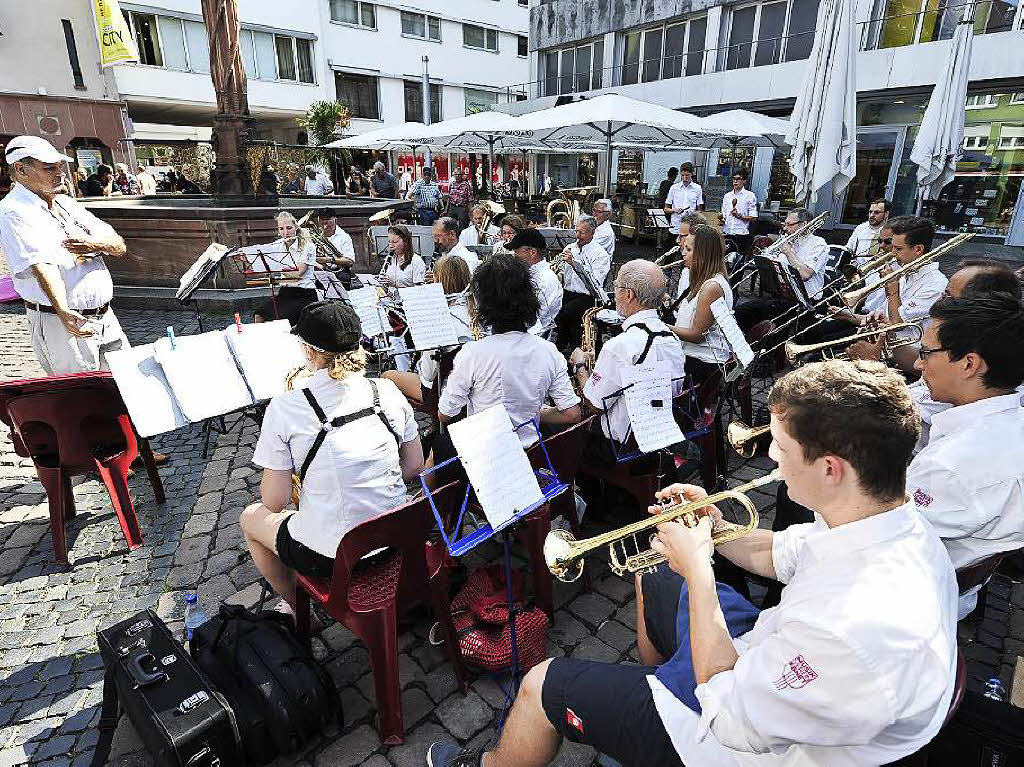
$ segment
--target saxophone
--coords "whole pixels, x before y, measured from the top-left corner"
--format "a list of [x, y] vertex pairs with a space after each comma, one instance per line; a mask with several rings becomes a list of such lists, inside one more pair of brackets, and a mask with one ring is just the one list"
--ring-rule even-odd
[[[309, 375], [311, 371], [304, 365], [295, 368], [287, 374], [285, 379], [286, 391], [291, 391], [295, 388], [295, 384], [298, 379], [304, 375]], [[301, 491], [301, 481], [298, 474], [292, 472], [291, 479], [291, 502], [298, 508]]]
[[[594, 306], [585, 311], [582, 318], [582, 336], [580, 349], [586, 354], [586, 370], [588, 379], [593, 370], [597, 334], [596, 315], [601, 310], [601, 306]], [[579, 382], [577, 376], [573, 374], [571, 382], [576, 393], [582, 400], [583, 396], [582, 386]]]

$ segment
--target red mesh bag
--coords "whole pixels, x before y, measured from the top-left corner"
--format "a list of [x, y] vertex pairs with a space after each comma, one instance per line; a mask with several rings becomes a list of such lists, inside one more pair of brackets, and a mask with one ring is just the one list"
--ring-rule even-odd
[[[506, 583], [503, 568], [499, 566], [490, 566], [472, 572], [463, 587], [451, 603], [453, 623], [459, 638], [460, 649], [465, 660], [485, 670], [496, 671], [507, 669], [511, 664], [512, 646]], [[539, 608], [526, 605], [522, 597], [522, 580], [520, 572], [513, 573], [513, 598], [517, 611], [515, 622], [519, 665], [526, 670], [547, 658], [546, 645], [549, 617]]]

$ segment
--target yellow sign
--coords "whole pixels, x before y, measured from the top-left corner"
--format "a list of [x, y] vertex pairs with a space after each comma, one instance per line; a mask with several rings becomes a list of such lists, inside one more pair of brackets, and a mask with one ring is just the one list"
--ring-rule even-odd
[[104, 67], [125, 62], [137, 62], [139, 58], [137, 50], [126, 20], [119, 6], [118, 0], [93, 0], [93, 7], [97, 36], [101, 50], [101, 62]]

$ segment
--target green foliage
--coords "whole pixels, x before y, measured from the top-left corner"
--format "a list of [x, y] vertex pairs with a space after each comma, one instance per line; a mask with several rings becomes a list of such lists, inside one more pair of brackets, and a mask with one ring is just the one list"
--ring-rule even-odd
[[[351, 111], [343, 104], [336, 101], [317, 100], [311, 103], [305, 115], [297, 118], [297, 123], [307, 131], [312, 146], [322, 146], [336, 140], [339, 133], [347, 127], [351, 120]], [[331, 160], [331, 153], [328, 149], [314, 154], [320, 163], [328, 164]], [[341, 150], [341, 162], [346, 166], [350, 161], [350, 155], [347, 151]]]

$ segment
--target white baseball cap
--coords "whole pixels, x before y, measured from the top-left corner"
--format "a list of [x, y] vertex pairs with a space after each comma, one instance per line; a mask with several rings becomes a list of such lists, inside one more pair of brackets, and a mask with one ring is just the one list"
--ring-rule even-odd
[[65, 155], [59, 151], [45, 139], [37, 136], [23, 135], [13, 139], [5, 146], [5, 157], [8, 165], [20, 160], [30, 157], [44, 163], [73, 162], [72, 158]]

